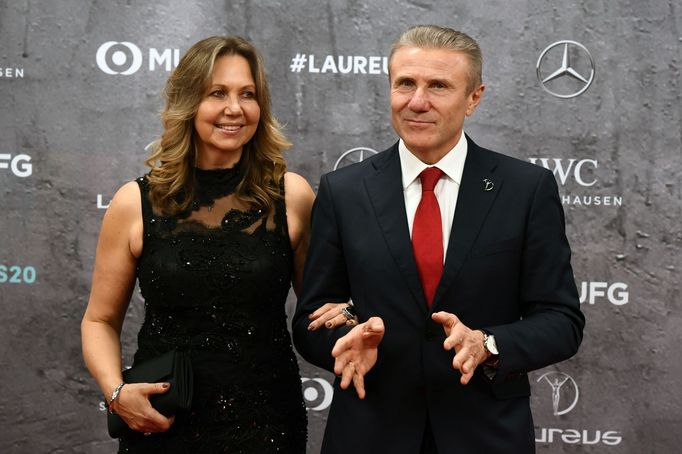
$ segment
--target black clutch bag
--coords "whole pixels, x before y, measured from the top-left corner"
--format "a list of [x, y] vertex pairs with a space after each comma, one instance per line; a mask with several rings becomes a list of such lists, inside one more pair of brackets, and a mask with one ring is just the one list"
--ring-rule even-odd
[[[186, 410], [190, 408], [192, 402], [193, 380], [193, 373], [189, 353], [173, 350], [162, 355], [134, 366], [122, 372], [124, 383], [154, 383], [167, 382], [171, 385], [166, 393], [150, 395], [151, 405], [164, 416], [171, 416], [182, 410]], [[118, 415], [107, 412], [107, 423], [109, 435], [113, 438], [119, 438], [132, 430]]]

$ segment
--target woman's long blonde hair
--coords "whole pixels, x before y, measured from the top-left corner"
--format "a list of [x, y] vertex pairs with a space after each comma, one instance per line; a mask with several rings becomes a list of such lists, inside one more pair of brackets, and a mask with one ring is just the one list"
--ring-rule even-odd
[[148, 175], [150, 200], [163, 214], [174, 215], [189, 209], [194, 197], [194, 170], [197, 160], [197, 136], [194, 126], [194, 120], [198, 107], [210, 85], [215, 61], [223, 55], [239, 55], [247, 59], [256, 87], [256, 99], [260, 108], [260, 118], [254, 137], [243, 147], [240, 164], [244, 177], [237, 187], [235, 193], [238, 198], [266, 211], [271, 210], [274, 200], [281, 198], [280, 182], [286, 170], [286, 164], [281, 152], [291, 146], [281, 130], [281, 126], [272, 114], [269, 91], [262, 60], [254, 46], [241, 37], [215, 37], [200, 40], [187, 51], [167, 81], [164, 91], [166, 104], [161, 116], [164, 129], [160, 139], [153, 143], [151, 156], [144, 163], [152, 168]]

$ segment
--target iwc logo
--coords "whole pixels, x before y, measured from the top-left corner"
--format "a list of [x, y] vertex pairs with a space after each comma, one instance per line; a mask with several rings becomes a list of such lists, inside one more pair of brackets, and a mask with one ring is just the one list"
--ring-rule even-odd
[[360, 162], [370, 156], [374, 155], [378, 153], [377, 151], [371, 148], [363, 147], [357, 147], [349, 150], [343, 153], [337, 160], [334, 165], [333, 171], [351, 164]]
[[543, 89], [555, 97], [564, 98], [571, 98], [579, 96], [587, 90], [594, 80], [595, 72], [595, 65], [591, 55], [585, 46], [575, 41], [563, 40], [554, 43], [547, 47], [540, 55], [536, 64], [537, 77]]
[[561, 372], [547, 372], [538, 378], [537, 382], [546, 381], [551, 388], [553, 415], [558, 416], [569, 413], [577, 404], [579, 397], [579, 391], [576, 381], [570, 376]]

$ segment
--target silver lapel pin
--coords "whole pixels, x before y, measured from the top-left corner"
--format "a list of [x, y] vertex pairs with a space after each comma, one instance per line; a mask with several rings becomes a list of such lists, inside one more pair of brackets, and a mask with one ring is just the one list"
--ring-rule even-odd
[[490, 179], [486, 178], [482, 180], [485, 184], [484, 189], [486, 192], [490, 191], [494, 188], [494, 184]]

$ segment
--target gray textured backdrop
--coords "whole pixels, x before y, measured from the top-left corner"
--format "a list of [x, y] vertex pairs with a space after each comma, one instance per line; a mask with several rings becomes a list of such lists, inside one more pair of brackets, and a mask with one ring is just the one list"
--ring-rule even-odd
[[[682, 141], [680, 87], [682, 7], [675, 1], [638, 2], [630, 0], [558, 2], [523, 0], [475, 2], [382, 0], [372, 1], [220, 1], [110, 2], [1, 0], [0, 5], [0, 235], [0, 453], [113, 453], [116, 444], [107, 437], [102, 399], [81, 358], [79, 325], [87, 300], [97, 235], [104, 210], [118, 186], [144, 173], [145, 146], [159, 135], [160, 91], [178, 54], [203, 37], [216, 34], [240, 34], [252, 40], [264, 53], [276, 113], [295, 145], [286, 155], [291, 169], [304, 175], [314, 186], [344, 152], [356, 147], [385, 148], [396, 139], [388, 119], [387, 81], [381, 61], [398, 32], [415, 23], [438, 23], [466, 31], [479, 41], [484, 53], [485, 96], [476, 114], [465, 127], [479, 144], [555, 169], [564, 201], [576, 275], [588, 323], [581, 352], [572, 360], [531, 374], [538, 452], [676, 453], [682, 443], [680, 278]], [[560, 40], [578, 41], [591, 53], [596, 69], [594, 81], [582, 95], [564, 100], [543, 90], [535, 71], [542, 50]], [[328, 375], [302, 362], [303, 384], [309, 407], [309, 452], [318, 452], [329, 400]], [[125, 326], [125, 360], [131, 359], [142, 305], [136, 296]], [[590, 75], [589, 59], [579, 47], [570, 46], [571, 65], [581, 74]], [[548, 52], [539, 72], [545, 76], [561, 66], [561, 46]], [[583, 83], [565, 77], [546, 83], [554, 91], [571, 92]], [[556, 383], [559, 401], [553, 404], [551, 383]]]

